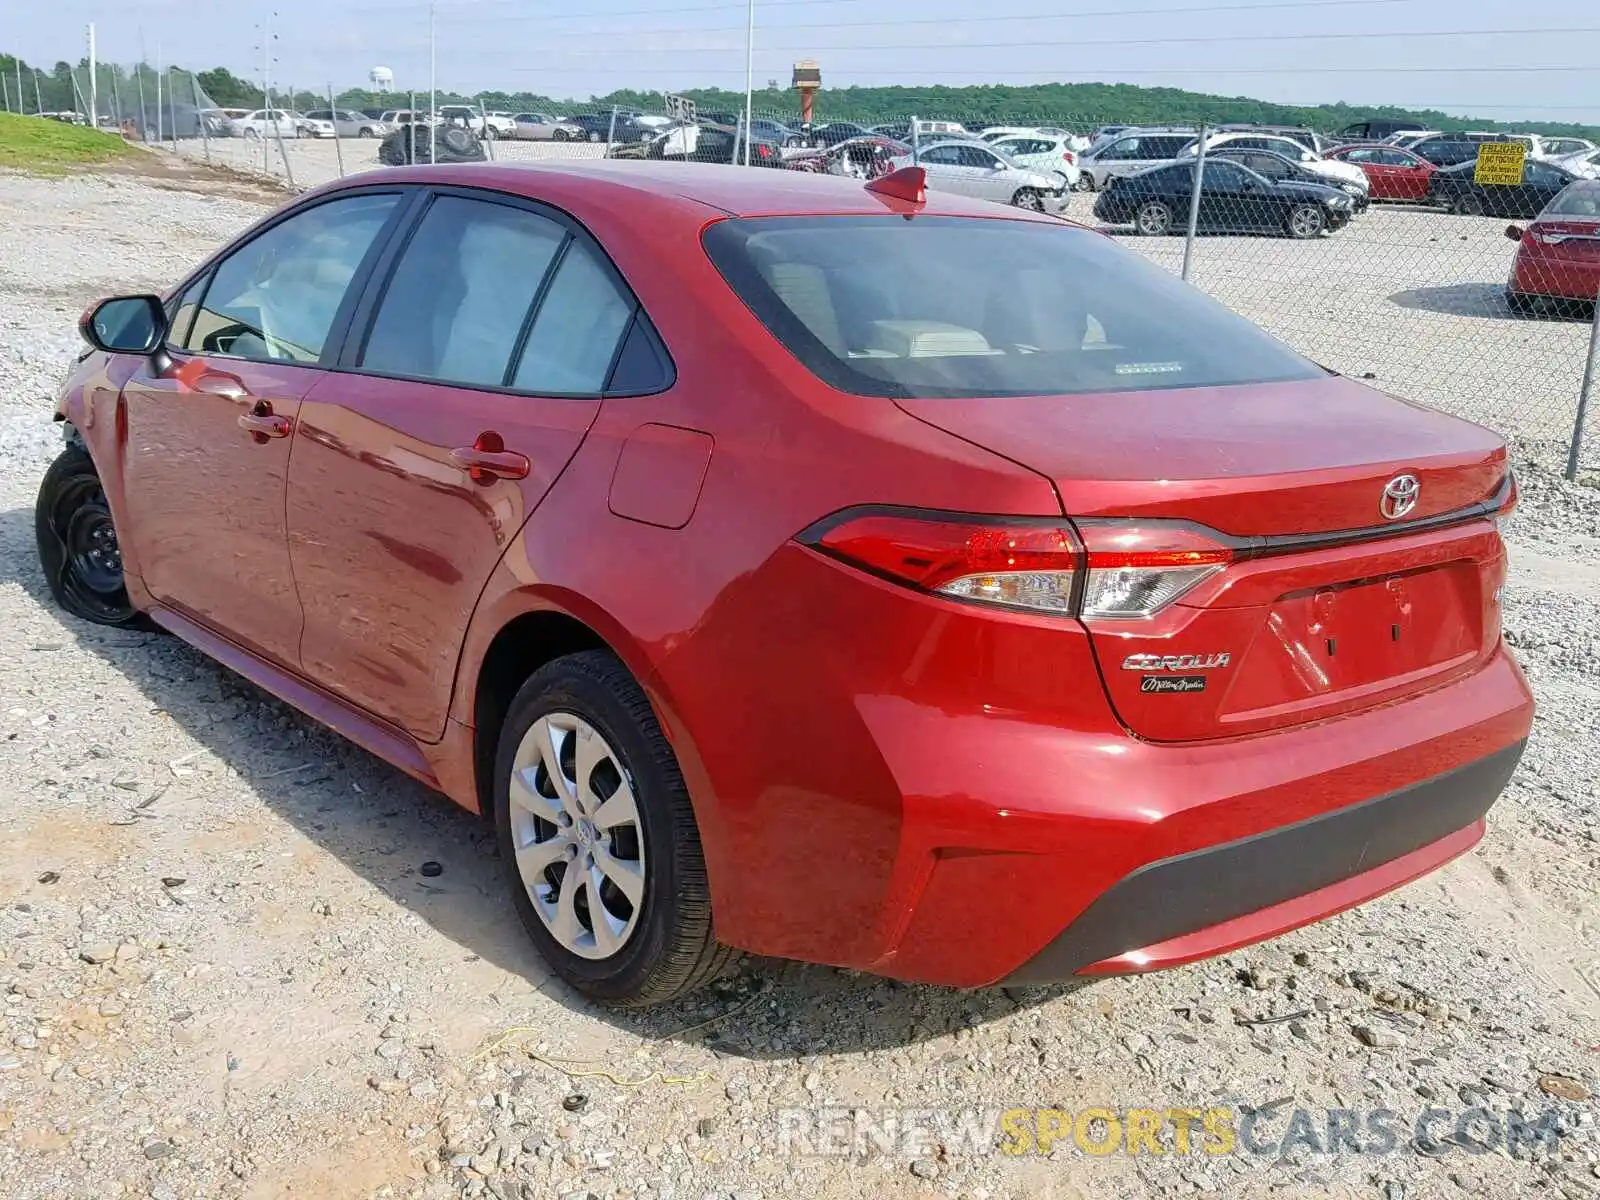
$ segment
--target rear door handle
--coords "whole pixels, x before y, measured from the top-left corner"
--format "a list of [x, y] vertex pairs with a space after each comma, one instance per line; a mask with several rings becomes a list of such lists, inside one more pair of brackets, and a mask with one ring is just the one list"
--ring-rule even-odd
[[474, 483], [487, 486], [498, 480], [512, 480], [527, 478], [531, 470], [531, 463], [526, 455], [505, 449], [503, 439], [495, 431], [485, 431], [478, 436], [472, 446], [453, 449], [450, 453], [452, 462], [467, 473]]
[[239, 426], [250, 434], [251, 438], [258, 443], [265, 443], [268, 439], [287, 437], [292, 430], [292, 423], [289, 418], [273, 414], [270, 403], [258, 400], [247, 413], [242, 414], [237, 418]]

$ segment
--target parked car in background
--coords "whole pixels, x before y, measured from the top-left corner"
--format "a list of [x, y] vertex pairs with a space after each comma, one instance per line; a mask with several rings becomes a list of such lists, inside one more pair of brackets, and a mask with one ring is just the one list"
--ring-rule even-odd
[[1541, 140], [1544, 157], [1560, 160], [1572, 156], [1593, 152], [1600, 148], [1592, 140], [1574, 137], [1543, 136]]
[[[986, 145], [974, 140], [937, 142], [920, 147], [916, 161], [926, 172], [926, 182], [929, 189], [1005, 204], [1036, 212], [1061, 213], [1066, 205], [1067, 186], [1062, 175], [1023, 167], [1013, 163]], [[896, 167], [913, 165], [909, 155], [896, 160]]]
[[1404, 148], [1409, 148], [1425, 138], [1437, 136], [1443, 131], [1433, 130], [1413, 130], [1393, 134], [1383, 140], [1388, 143]]
[[1070, 147], [1070, 135], [1048, 135], [1040, 132], [1002, 137], [987, 144], [1017, 165], [1046, 174], [1060, 174], [1070, 190], [1081, 190], [1087, 188], [1084, 175], [1078, 164], [1078, 153]]
[[582, 131], [582, 140], [593, 142], [605, 142], [610, 136], [618, 143], [629, 143], [647, 141], [659, 134], [662, 127], [643, 123], [636, 117], [619, 112], [613, 117], [611, 112], [578, 114], [563, 118], [563, 123], [575, 126]]
[[1287, 139], [1320, 156], [1337, 142], [1306, 127], [1256, 124], [1229, 124], [1216, 127], [1218, 134], [1253, 134]]
[[[1195, 225], [1198, 233], [1274, 233], [1298, 239], [1311, 239], [1348, 224], [1355, 207], [1350, 196], [1330, 184], [1293, 181], [1273, 182], [1225, 158], [1206, 159]], [[1110, 225], [1131, 224], [1140, 235], [1157, 236], [1186, 231], [1194, 184], [1195, 162], [1178, 162], [1135, 175], [1115, 178], [1096, 203], [1093, 214]]]
[[295, 114], [300, 134], [305, 137], [334, 139], [338, 137], [337, 126], [330, 114], [327, 118], [312, 117], [309, 113], [301, 114]]
[[264, 137], [288, 139], [302, 136], [302, 124], [296, 114], [286, 109], [257, 109], [233, 120], [232, 124], [240, 136], [252, 139], [259, 139]]
[[[701, 120], [691, 124], [680, 123], [631, 148], [642, 150], [642, 155], [630, 154], [623, 156], [738, 165], [746, 161], [745, 136], [738, 126]], [[754, 136], [749, 143], [748, 161], [751, 166], [778, 168], [784, 164], [781, 142]]]
[[1568, 186], [1581, 177], [1553, 163], [1530, 158], [1524, 163], [1523, 181], [1517, 185], [1481, 184], [1475, 181], [1476, 162], [1463, 163], [1437, 171], [1431, 178], [1429, 200], [1457, 215], [1470, 216], [1530, 217], [1538, 214]]
[[1346, 179], [1334, 179], [1310, 169], [1302, 163], [1278, 152], [1224, 145], [1209, 153], [1207, 159], [1207, 171], [1213, 159], [1236, 162], [1257, 174], [1273, 182], [1295, 181], [1333, 186], [1350, 196], [1355, 214], [1365, 211], [1370, 203], [1370, 191], [1366, 184], [1357, 184]]
[[469, 129], [482, 139], [489, 140], [516, 136], [515, 120], [507, 113], [482, 113], [479, 108], [469, 105], [444, 105], [437, 108], [438, 117], [443, 123], [458, 125]]
[[1068, 130], [1055, 126], [989, 126], [976, 133], [980, 140], [991, 143], [1002, 138], [1029, 135], [1037, 135], [1070, 139], [1075, 136]]
[[381, 121], [373, 119], [358, 111], [345, 109], [315, 109], [303, 114], [308, 121], [320, 122], [331, 126], [336, 136], [343, 138], [382, 138], [393, 130]]
[[583, 127], [565, 118], [552, 116], [546, 113], [520, 113], [513, 116], [513, 137], [518, 140], [537, 140], [560, 141], [587, 140], [586, 132]]
[[753, 118], [750, 124], [751, 131], [757, 139], [769, 141], [784, 147], [799, 147], [804, 143], [799, 131], [784, 123], [769, 119]]
[[[121, 296], [93, 305], [79, 326], [88, 345], [54, 406], [63, 447], [42, 478], [33, 516], [41, 580], [62, 610], [105, 628], [155, 624], [305, 712], [488, 821], [499, 893], [557, 979], [594, 1003], [645, 1008], [712, 983], [745, 951], [945, 985], [1031, 987], [1169, 967], [1242, 948], [1380, 896], [1470, 851], [1524, 751], [1535, 703], [1500, 629], [1506, 555], [1501, 526], [1517, 497], [1503, 438], [1323, 369], [1116, 240], [1063, 221], [875, 181], [595, 162], [576, 172], [464, 166], [357, 175], [288, 202], [158, 295]], [[1482, 926], [1419, 928], [1394, 910], [1371, 925], [1363, 956], [1410, 960], [1412, 935], [1466, 937]], [[374, 807], [437, 823], [409, 785]], [[451, 846], [463, 879], [488, 880], [490, 853]], [[1118, 988], [1155, 1010], [1198, 973], [1164, 988]]]
[[1586, 179], [1572, 183], [1549, 203], [1525, 230], [1514, 225], [1507, 228], [1506, 235], [1519, 243], [1506, 293], [1507, 304], [1516, 313], [1531, 313], [1551, 301], [1593, 305], [1600, 294], [1600, 181]]
[[874, 135], [839, 143], [832, 147], [802, 150], [784, 157], [783, 166], [787, 169], [807, 173], [823, 173], [868, 180], [880, 177], [895, 169], [896, 160], [903, 160], [912, 153], [912, 146], [894, 139]]
[[1333, 148], [1327, 156], [1330, 160], [1353, 164], [1364, 172], [1369, 184], [1371, 200], [1421, 202], [1428, 199], [1430, 180], [1437, 167], [1420, 156], [1396, 146], [1358, 143]]
[[[1323, 157], [1296, 140], [1285, 136], [1248, 131], [1209, 133], [1206, 140], [1208, 154], [1225, 146], [1238, 150], [1263, 150], [1278, 153], [1336, 184], [1347, 182], [1366, 190], [1369, 186], [1365, 173], [1355, 165]], [[1180, 153], [1179, 158], [1188, 159], [1198, 156], [1199, 140], [1194, 138]]]
[[1555, 164], [1583, 178], [1600, 178], [1600, 150], [1583, 152], [1552, 160]]
[[1133, 174], [1175, 161], [1184, 147], [1195, 140], [1195, 131], [1178, 128], [1125, 130], [1117, 136], [1102, 139], [1079, 155], [1079, 167], [1091, 181], [1094, 189], [1104, 189], [1113, 178]]
[[1357, 143], [1378, 142], [1398, 134], [1424, 132], [1415, 121], [1392, 118], [1372, 118], [1347, 125], [1337, 135], [1339, 140]]
[[815, 145], [830, 146], [846, 140], [867, 136], [871, 131], [857, 123], [845, 121], [835, 121], [812, 127], [809, 138]]
[[1498, 134], [1445, 133], [1428, 136], [1413, 142], [1406, 148], [1440, 168], [1447, 168], [1478, 159], [1478, 146], [1492, 142], [1508, 142], [1513, 140], [1508, 135]]
[[[198, 109], [199, 118], [203, 123], [205, 136], [219, 138], [237, 136], [237, 131], [227, 110], [216, 108]], [[240, 115], [244, 115], [248, 110], [240, 110]]]
[[438, 117], [425, 110], [396, 109], [386, 111], [381, 120], [393, 130], [414, 124], [421, 126], [442, 123]]

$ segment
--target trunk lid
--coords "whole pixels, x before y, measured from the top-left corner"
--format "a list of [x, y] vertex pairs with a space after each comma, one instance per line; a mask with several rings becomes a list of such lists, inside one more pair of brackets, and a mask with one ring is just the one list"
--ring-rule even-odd
[[[1109, 699], [1127, 728], [1148, 740], [1181, 741], [1241, 735], [1321, 719], [1388, 702], [1470, 672], [1493, 652], [1499, 640], [1499, 595], [1506, 564], [1497, 525], [1487, 512], [1452, 521], [1453, 515], [1502, 496], [1507, 473], [1504, 444], [1488, 430], [1332, 376], [1307, 382], [1085, 396], [897, 400], [910, 415], [1047, 475], [1094, 553], [1097, 538], [1140, 529], [1158, 536], [1183, 521], [1215, 531], [1233, 559], [1151, 618], [1085, 618]], [[1394, 518], [1381, 508], [1386, 487], [1403, 475], [1416, 479], [1414, 507]]]

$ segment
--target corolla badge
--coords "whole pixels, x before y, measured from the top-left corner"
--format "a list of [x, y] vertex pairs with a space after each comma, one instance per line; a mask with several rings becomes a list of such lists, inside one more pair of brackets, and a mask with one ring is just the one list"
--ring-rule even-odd
[[1415, 475], [1403, 474], [1390, 480], [1384, 487], [1380, 501], [1380, 510], [1385, 519], [1396, 520], [1408, 515], [1415, 507], [1420, 495], [1420, 482]]
[[1227, 652], [1206, 654], [1164, 655], [1143, 653], [1126, 656], [1121, 665], [1123, 670], [1136, 671], [1154, 671], [1187, 672], [1218, 669], [1228, 666], [1231, 661], [1231, 654]]

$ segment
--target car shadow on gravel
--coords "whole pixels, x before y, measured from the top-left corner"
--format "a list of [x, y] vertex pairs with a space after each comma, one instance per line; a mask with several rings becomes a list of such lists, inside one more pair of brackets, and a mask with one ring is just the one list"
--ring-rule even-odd
[[1593, 312], [1589, 305], [1553, 302], [1533, 313], [1521, 314], [1511, 311], [1506, 302], [1504, 285], [1474, 282], [1410, 289], [1389, 295], [1389, 300], [1401, 308], [1431, 312], [1449, 316], [1467, 316], [1513, 322], [1532, 322], [1540, 320], [1588, 320]]
[[1076, 991], [1085, 984], [969, 991], [904, 984], [843, 970], [751, 957], [733, 974], [678, 1002], [638, 1014], [595, 1007], [554, 979], [525, 936], [508, 897], [488, 824], [169, 635], [96, 627], [61, 613], [49, 594], [35, 554], [32, 508], [0, 511], [0, 586], [16, 584], [50, 615], [60, 632], [18, 647], [20, 653], [50, 654], [76, 647], [96, 656], [125, 678], [202, 749], [174, 760], [135, 763], [181, 789], [209, 756], [245, 779], [261, 802], [371, 886], [468, 953], [530, 982], [555, 1002], [648, 1040], [702, 1046], [723, 1057], [782, 1060], [806, 1055], [893, 1050], [965, 1031]]

